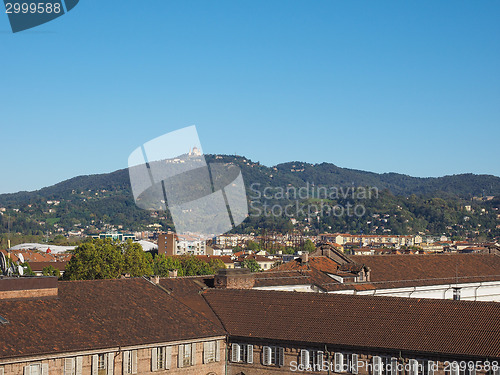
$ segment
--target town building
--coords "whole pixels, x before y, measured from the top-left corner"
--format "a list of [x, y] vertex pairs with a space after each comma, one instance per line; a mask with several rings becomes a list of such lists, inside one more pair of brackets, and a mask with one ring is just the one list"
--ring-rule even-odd
[[59, 282], [54, 278], [0, 278], [0, 370], [3, 375], [127, 375], [131, 374], [164, 375], [173, 374], [214, 375], [322, 373], [354, 375], [500, 375], [500, 304], [493, 302], [427, 299], [255, 290], [256, 277], [246, 269], [223, 270], [214, 277], [152, 278]]
[[207, 249], [205, 240], [194, 236], [195, 235], [180, 235], [173, 233], [167, 233], [165, 234], [159, 234], [158, 239], [158, 253], [168, 255], [166, 256], [179, 255], [207, 255]]

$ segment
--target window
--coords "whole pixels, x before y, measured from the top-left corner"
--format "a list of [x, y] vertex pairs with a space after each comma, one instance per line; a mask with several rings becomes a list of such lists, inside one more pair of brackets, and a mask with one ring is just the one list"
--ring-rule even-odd
[[106, 354], [102, 353], [100, 355], [99, 353], [97, 357], [98, 361], [97, 366], [98, 371], [98, 375], [106, 375], [106, 367], [107, 369], [106, 362]]
[[382, 358], [379, 356], [373, 356], [372, 359], [372, 364], [373, 368], [372, 373], [374, 375], [382, 375], [383, 373], [383, 367]]
[[461, 294], [461, 288], [455, 287], [453, 289], [453, 300], [460, 300]]
[[193, 344], [182, 344], [178, 345], [178, 366], [179, 368], [191, 366], [196, 364], [196, 343], [191, 343]]
[[204, 363], [208, 363], [220, 361], [220, 341], [211, 341], [207, 342], [203, 342], [203, 355]]
[[114, 367], [114, 353], [101, 353], [99, 354], [92, 355], [92, 375], [113, 375]]
[[167, 369], [170, 369], [171, 357], [171, 346], [165, 347], [159, 347], [151, 349], [151, 371], [155, 371]]
[[388, 375], [398, 375], [399, 371], [398, 370], [398, 359], [394, 357], [393, 356], [390, 360], [391, 366], [390, 370], [390, 374]]
[[459, 375], [459, 365], [457, 361], [452, 361], [454, 362], [445, 363], [445, 374], [448, 375]]
[[25, 366], [24, 367], [24, 375], [48, 375], [48, 364], [43, 364], [37, 363], [39, 364], [33, 364]]
[[4, 375], [4, 368], [2, 367], [0, 367], [0, 375]]
[[231, 346], [231, 361], [234, 362], [253, 363], [253, 345], [247, 344], [241, 344], [233, 343]]
[[303, 367], [305, 369], [309, 371], [322, 371], [324, 354], [323, 351], [320, 351], [304, 349], [300, 351], [300, 363]]
[[65, 358], [64, 361], [64, 375], [81, 375], [82, 373], [82, 358], [80, 355], [79, 357]]
[[274, 365], [282, 367], [284, 366], [284, 348], [280, 347], [270, 346], [264, 346], [263, 349], [262, 357], [262, 361], [263, 365]]
[[334, 355], [334, 366], [335, 372], [345, 372], [344, 363], [344, 357], [343, 353], [339, 353], [337, 351]]
[[126, 374], [137, 374], [137, 350], [129, 350], [123, 352], [123, 373]]
[[352, 353], [347, 356], [348, 360], [349, 360], [348, 371], [349, 372], [356, 375], [358, 374], [358, 358], [359, 360], [358, 354]]

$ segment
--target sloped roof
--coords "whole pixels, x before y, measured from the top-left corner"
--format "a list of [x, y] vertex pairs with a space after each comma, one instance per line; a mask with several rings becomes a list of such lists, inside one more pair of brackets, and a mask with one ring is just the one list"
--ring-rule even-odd
[[474, 357], [485, 358], [500, 358], [500, 304], [492, 302], [480, 302], [422, 299], [414, 299], [333, 294], [283, 292], [255, 290], [206, 290], [203, 295], [222, 322], [230, 336], [302, 343], [304, 345], [322, 345], [327, 344], [345, 350], [363, 350], [371, 349], [396, 353], [403, 352], [414, 352], [448, 356], [458, 359]]
[[273, 269], [277, 271], [302, 270], [306, 270], [315, 269], [322, 272], [332, 273], [332, 274], [336, 273], [339, 266], [339, 264], [333, 260], [325, 256], [310, 256], [307, 262], [302, 262], [301, 258], [297, 258], [289, 262], [283, 264]]
[[225, 335], [224, 330], [148, 281], [141, 278], [128, 279], [60, 282], [58, 299], [0, 300], [0, 315], [10, 322], [0, 327], [0, 359], [34, 355], [129, 346]]
[[357, 263], [363, 264], [369, 267], [371, 271], [371, 282], [384, 282], [388, 281], [393, 282], [407, 280], [427, 280], [436, 279], [436, 281], [442, 283], [446, 279], [467, 278], [474, 277], [497, 276], [500, 281], [500, 256], [493, 254], [435, 254], [431, 255], [392, 255], [352, 256], [351, 259]]

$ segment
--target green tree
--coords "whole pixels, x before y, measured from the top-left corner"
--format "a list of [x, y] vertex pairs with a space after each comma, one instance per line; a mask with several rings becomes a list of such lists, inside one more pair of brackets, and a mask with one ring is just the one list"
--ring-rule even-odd
[[151, 275], [153, 272], [152, 258], [146, 254], [143, 250], [141, 245], [137, 243], [133, 243], [130, 239], [125, 244], [121, 244], [121, 248], [123, 255], [123, 272], [131, 275], [136, 277], [141, 276]]
[[55, 276], [59, 278], [60, 276], [60, 270], [55, 268], [51, 265], [48, 266], [43, 268], [42, 270], [42, 274], [45, 276]]
[[259, 265], [255, 259], [246, 259], [242, 262], [242, 266], [245, 268], [251, 269], [249, 270], [252, 272], [259, 272], [261, 269], [260, 265]]
[[309, 239], [307, 239], [304, 244], [304, 251], [306, 251], [310, 253], [316, 250], [316, 248], [313, 242]]
[[81, 280], [104, 279], [117, 278], [122, 274], [123, 264], [123, 256], [120, 244], [109, 239], [104, 240], [98, 239], [93, 240], [82, 244], [73, 251], [73, 255], [66, 268], [64, 278], [70, 280]]

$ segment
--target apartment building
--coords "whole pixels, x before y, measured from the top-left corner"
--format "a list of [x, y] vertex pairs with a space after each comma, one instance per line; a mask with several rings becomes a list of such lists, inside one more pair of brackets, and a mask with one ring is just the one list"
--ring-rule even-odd
[[168, 256], [177, 255], [207, 255], [207, 249], [205, 240], [192, 235], [180, 235], [173, 233], [168, 233], [166, 234], [159, 234], [158, 239], [158, 250], [159, 254], [164, 254]]

